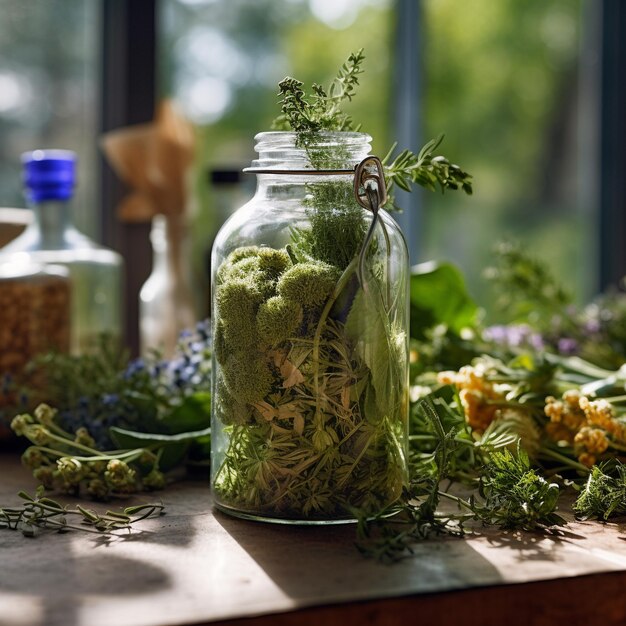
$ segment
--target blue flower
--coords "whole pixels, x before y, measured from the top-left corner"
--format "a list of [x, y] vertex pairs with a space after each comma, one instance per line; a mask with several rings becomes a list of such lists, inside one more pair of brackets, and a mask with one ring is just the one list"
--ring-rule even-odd
[[127, 380], [135, 375], [140, 372], [144, 371], [146, 368], [143, 359], [139, 358], [130, 362], [126, 370], [123, 375], [125, 380]]
[[112, 394], [103, 394], [101, 398], [102, 404], [105, 406], [111, 406], [117, 404], [119, 401], [119, 395], [115, 393], [110, 393]]

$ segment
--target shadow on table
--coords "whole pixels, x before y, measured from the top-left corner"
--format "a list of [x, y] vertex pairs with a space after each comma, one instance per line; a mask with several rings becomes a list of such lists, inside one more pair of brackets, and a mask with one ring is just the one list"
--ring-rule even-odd
[[24, 595], [24, 602], [38, 601], [41, 605], [41, 623], [62, 626], [75, 626], [80, 623], [79, 616], [83, 596], [131, 596], [161, 591], [171, 586], [171, 581], [165, 571], [145, 562], [128, 558], [95, 553], [88, 556], [72, 556], [71, 551], [58, 544], [52, 547], [48, 544], [44, 549], [27, 559], [16, 558], [9, 561], [5, 559], [7, 555], [3, 555], [3, 572], [0, 578], [0, 591]]
[[354, 525], [332, 526], [301, 526], [275, 525], [232, 518], [216, 510], [215, 519], [222, 527], [255, 561], [278, 586], [301, 606], [333, 602], [350, 601], [442, 591], [504, 582], [497, 568], [474, 550], [468, 542], [453, 538], [416, 543], [414, 555], [389, 566], [364, 557], [355, 547], [356, 529]]
[[509, 531], [493, 528], [484, 530], [481, 534], [493, 548], [505, 548], [515, 553], [515, 560], [520, 563], [530, 561], [556, 562], [562, 560], [562, 555], [558, 549], [570, 541], [583, 539], [581, 535], [564, 529], [527, 531]]

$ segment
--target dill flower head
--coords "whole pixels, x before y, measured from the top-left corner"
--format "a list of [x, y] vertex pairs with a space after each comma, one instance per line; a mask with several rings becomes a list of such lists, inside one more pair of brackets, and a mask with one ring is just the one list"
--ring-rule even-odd
[[109, 488], [106, 483], [102, 478], [92, 478], [87, 484], [87, 493], [95, 499], [100, 499], [98, 500], [106, 499], [109, 493]]
[[126, 463], [118, 459], [113, 459], [108, 462], [106, 471], [104, 473], [104, 479], [108, 486], [118, 491], [125, 491], [135, 486], [136, 472]]
[[31, 446], [25, 450], [21, 457], [23, 464], [33, 469], [39, 468], [43, 465], [45, 461], [45, 457], [37, 446]]
[[164, 474], [160, 471], [156, 469], [152, 469], [142, 480], [142, 483], [145, 488], [152, 490], [158, 490], [162, 489], [166, 486], [166, 482]]
[[24, 436], [33, 423], [33, 419], [30, 415], [26, 414], [19, 414], [12, 419], [11, 424], [11, 428], [16, 435], [20, 436]]
[[56, 409], [51, 408], [48, 404], [42, 403], [37, 406], [34, 412], [35, 418], [42, 424], [46, 426], [51, 426], [54, 422], [54, 418], [57, 412]]
[[63, 457], [57, 460], [57, 467], [61, 476], [68, 485], [78, 485], [84, 476], [84, 467], [80, 461], [71, 457]]
[[33, 477], [39, 482], [47, 489], [52, 489], [55, 483], [55, 479], [58, 474], [58, 470], [53, 470], [53, 468], [49, 466], [43, 466], [34, 470]]
[[39, 446], [45, 446], [50, 443], [52, 439], [50, 431], [46, 427], [39, 424], [33, 424], [26, 430], [25, 434], [33, 443]]
[[96, 445], [94, 438], [90, 436], [88, 430], [83, 425], [76, 430], [75, 437], [75, 441], [80, 444], [89, 447], [94, 448]]

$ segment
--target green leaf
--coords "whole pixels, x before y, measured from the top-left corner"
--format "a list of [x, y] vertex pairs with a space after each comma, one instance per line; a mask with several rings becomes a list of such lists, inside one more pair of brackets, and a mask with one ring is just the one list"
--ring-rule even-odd
[[190, 444], [195, 441], [203, 441], [210, 433], [210, 427], [202, 430], [192, 431], [169, 435], [154, 433], [145, 433], [127, 430], [117, 427], [110, 427], [109, 432], [114, 444], [122, 449], [149, 448], [153, 450], [162, 450], [159, 465], [161, 471], [167, 471], [179, 464], [183, 459]]
[[[392, 416], [400, 400], [399, 391], [402, 381], [403, 363], [406, 358], [404, 351], [405, 336], [400, 332], [394, 332], [384, 305], [378, 280], [370, 280], [368, 290], [359, 290], [346, 320], [345, 331], [356, 343], [356, 348], [371, 372], [371, 384], [375, 393], [375, 403], [372, 402], [371, 392], [366, 393], [366, 404], [370, 407], [374, 404], [379, 410], [373, 421], [377, 421], [385, 416]], [[372, 418], [371, 410], [367, 416], [371, 422]]]
[[177, 406], [170, 412], [161, 419], [166, 431], [172, 434], [185, 433], [189, 431], [199, 430], [210, 425], [211, 395], [209, 392], [197, 392], [192, 395], [186, 397], [181, 404]]
[[457, 334], [464, 328], [473, 326], [476, 322], [478, 307], [468, 293], [461, 273], [453, 264], [428, 262], [413, 267], [410, 282], [410, 309], [411, 337], [418, 339], [424, 339], [426, 330], [438, 325], [444, 325]]

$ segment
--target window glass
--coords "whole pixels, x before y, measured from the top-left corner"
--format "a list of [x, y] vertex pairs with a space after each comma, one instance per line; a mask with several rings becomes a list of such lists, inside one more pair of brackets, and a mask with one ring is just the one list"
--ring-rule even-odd
[[[490, 295], [481, 271], [492, 261], [493, 246], [506, 237], [521, 241], [528, 250], [546, 261], [561, 280], [583, 300], [594, 290], [596, 270], [596, 208], [593, 192], [595, 171], [594, 128], [589, 89], [583, 89], [584, 75], [599, 71], [583, 45], [584, 0], [563, 0], [547, 3], [542, 0], [473, 0], [461, 3], [451, 0], [421, 0], [420, 59], [412, 59], [416, 71], [422, 70], [422, 101], [416, 105], [424, 141], [445, 133], [441, 151], [475, 175], [475, 195], [424, 193], [418, 260], [449, 259], [462, 266], [474, 297], [487, 304]], [[395, 138], [392, 118], [395, 23], [400, 3], [387, 0], [161, 0], [160, 94], [174, 97], [199, 129], [197, 192], [201, 208], [194, 233], [196, 261], [219, 221], [217, 186], [207, 185], [207, 171], [226, 167], [239, 169], [253, 158], [253, 135], [269, 126], [277, 111], [276, 83], [288, 73], [309, 82], [326, 80], [351, 50], [366, 47], [365, 77], [350, 111], [375, 138], [373, 152], [382, 156]]]
[[[196, 196], [198, 200], [193, 229], [195, 284], [205, 281], [208, 251], [212, 237], [224, 216], [223, 191], [228, 188], [218, 180], [208, 184], [211, 171], [224, 169], [238, 171], [254, 158], [254, 134], [269, 128], [278, 111], [277, 83], [287, 75], [295, 76], [309, 85], [313, 82], [328, 83], [349, 53], [365, 47], [365, 76], [356, 99], [345, 108], [375, 139], [373, 150], [379, 153], [388, 150], [390, 138], [389, 125], [391, 31], [393, 27], [392, 1], [387, 0], [163, 0], [160, 5], [160, 89], [162, 97], [173, 97], [185, 113], [198, 127], [198, 148], [196, 175]], [[254, 177], [247, 174], [243, 189], [248, 194], [253, 193]], [[233, 209], [242, 202], [233, 194], [224, 199]]]
[[87, 0], [2, 0], [0, 27], [0, 164], [0, 206], [23, 207], [25, 203], [22, 194], [20, 156], [22, 152], [39, 148], [62, 148], [76, 151], [79, 157], [78, 188], [74, 203], [77, 225], [92, 235], [96, 229], [97, 167], [98, 61], [99, 3]]
[[459, 194], [425, 194], [423, 258], [452, 258], [464, 268], [474, 292], [484, 302], [488, 301], [481, 270], [492, 261], [493, 244], [505, 237], [520, 241], [531, 254], [546, 260], [563, 283], [583, 300], [593, 291], [596, 268], [596, 207], [587, 190], [594, 175], [593, 148], [584, 138], [593, 135], [593, 117], [587, 107], [590, 93], [581, 89], [582, 71], [598, 72], [597, 61], [591, 54], [583, 57], [583, 3], [576, 0], [545, 2], [541, 0], [475, 0], [460, 3], [453, 0], [424, 0], [424, 131], [427, 138], [446, 132], [442, 149], [475, 176], [475, 196], [467, 198]]

